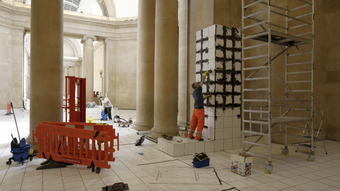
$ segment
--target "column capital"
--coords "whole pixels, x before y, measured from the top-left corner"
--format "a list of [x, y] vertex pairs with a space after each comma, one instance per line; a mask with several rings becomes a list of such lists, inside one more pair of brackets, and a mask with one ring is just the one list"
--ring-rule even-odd
[[86, 42], [87, 39], [92, 38], [93, 41], [96, 41], [97, 37], [96, 39], [96, 36], [92, 35], [84, 35], [84, 37], [82, 38], [80, 43], [83, 44], [85, 42]]

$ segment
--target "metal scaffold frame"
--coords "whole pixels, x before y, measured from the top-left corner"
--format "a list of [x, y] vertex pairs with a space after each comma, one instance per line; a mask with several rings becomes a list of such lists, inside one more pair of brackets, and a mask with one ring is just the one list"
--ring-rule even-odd
[[[315, 160], [314, 151], [314, 129], [313, 125], [314, 115], [314, 108], [313, 104], [314, 94], [313, 86], [314, 72], [314, 0], [294, 0], [301, 2], [302, 6], [295, 7], [290, 9], [271, 4], [271, 0], [242, 0], [242, 76], [243, 80], [242, 87], [242, 144], [243, 152], [250, 155], [267, 158], [268, 162], [265, 166], [265, 172], [270, 174], [273, 170], [272, 161], [272, 146], [271, 142], [273, 134], [284, 134], [285, 138], [285, 148], [282, 148], [282, 154], [288, 155], [288, 146], [298, 146], [295, 144], [288, 144], [288, 137], [298, 138], [298, 136], [288, 134], [288, 129], [301, 129], [311, 133], [310, 138], [301, 138], [310, 141], [310, 152], [307, 158], [310, 162]], [[281, 55], [285, 56], [285, 76], [283, 81], [279, 76], [272, 68], [273, 61]], [[273, 79], [277, 79], [282, 84], [285, 89], [284, 99], [278, 100], [273, 99]], [[268, 149], [268, 157], [248, 151], [255, 146], [264, 147]], [[277, 21], [280, 16], [285, 17], [285, 26], [280, 25]], [[278, 54], [274, 55], [274, 46], [278, 46], [281, 50]], [[289, 124], [297, 124], [302, 122], [305, 127], [297, 127]], [[309, 89], [302, 88], [301, 84], [305, 85], [308, 84]], [[304, 33], [300, 34], [296, 29], [303, 29]], [[259, 60], [267, 58], [265, 65]], [[310, 79], [301, 79], [306, 77], [310, 73]], [[273, 130], [275, 125], [279, 126], [279, 129]], [[293, 62], [294, 60], [303, 60], [303, 61]], [[299, 51], [300, 46], [304, 52]], [[273, 15], [279, 15], [273, 19]], [[309, 60], [305, 60], [307, 54]], [[305, 14], [306, 10], [311, 12]], [[250, 12], [255, 9], [255, 13]], [[319, 134], [321, 123], [317, 135]], [[290, 49], [293, 53], [289, 54]], [[297, 16], [295, 16], [299, 13], [303, 13]], [[258, 53], [262, 51], [267, 53]], [[262, 143], [258, 142], [262, 139]]]

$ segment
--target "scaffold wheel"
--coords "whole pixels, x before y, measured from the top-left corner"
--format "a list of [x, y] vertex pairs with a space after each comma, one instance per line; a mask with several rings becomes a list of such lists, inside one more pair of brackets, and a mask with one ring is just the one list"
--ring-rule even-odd
[[267, 174], [271, 174], [273, 171], [273, 166], [271, 165], [265, 165], [264, 172]]
[[282, 149], [282, 155], [283, 155], [285, 156], [289, 154], [289, 150], [287, 149]]
[[315, 158], [315, 156], [313, 155], [308, 155], [307, 160], [310, 162], [314, 162]]

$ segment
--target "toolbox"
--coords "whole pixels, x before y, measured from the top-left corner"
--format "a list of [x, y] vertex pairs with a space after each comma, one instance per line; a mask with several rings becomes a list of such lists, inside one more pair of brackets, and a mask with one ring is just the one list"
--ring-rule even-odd
[[195, 153], [193, 160], [193, 162], [192, 162], [194, 166], [194, 167], [199, 168], [207, 166], [209, 166], [210, 160], [210, 159], [206, 154], [202, 152], [202, 153], [195, 154], [197, 153]]

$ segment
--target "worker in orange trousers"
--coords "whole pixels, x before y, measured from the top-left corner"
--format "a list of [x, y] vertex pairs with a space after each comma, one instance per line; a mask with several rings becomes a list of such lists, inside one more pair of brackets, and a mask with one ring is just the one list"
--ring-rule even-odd
[[[192, 84], [192, 88], [194, 89], [193, 96], [194, 100], [195, 99], [193, 115], [192, 116], [191, 124], [190, 128], [188, 132], [188, 136], [189, 138], [201, 141], [205, 140], [202, 137], [202, 132], [204, 124], [204, 117], [205, 119], [204, 113], [203, 100], [211, 96], [209, 95], [208, 95], [204, 97], [203, 98], [202, 87], [205, 81], [206, 75], [210, 73], [212, 71], [210, 70], [203, 74], [203, 77], [201, 83], [199, 84], [196, 82]], [[195, 131], [196, 128], [196, 131], [195, 138], [193, 135]]]

